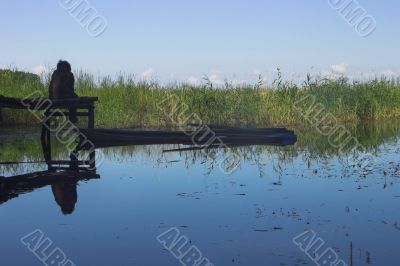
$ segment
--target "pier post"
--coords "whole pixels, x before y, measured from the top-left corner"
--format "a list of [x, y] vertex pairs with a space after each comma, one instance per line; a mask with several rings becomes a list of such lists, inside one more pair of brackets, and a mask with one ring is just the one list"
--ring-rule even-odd
[[94, 129], [95, 124], [94, 111], [94, 107], [93, 105], [89, 107], [88, 108], [88, 129], [90, 130]]
[[47, 164], [48, 164], [49, 170], [51, 170], [51, 163], [52, 159], [51, 150], [51, 137], [50, 126], [51, 120], [50, 122], [51, 117], [49, 115], [49, 111], [47, 111], [46, 110], [44, 119], [42, 123], [41, 136], [41, 141], [43, 152], [44, 158]]
[[[95, 126], [94, 108], [94, 105], [92, 105], [88, 107], [88, 130], [93, 130]], [[96, 159], [95, 150], [94, 148], [92, 151], [91, 149], [89, 156], [90, 166], [91, 170], [95, 170], [96, 166], [95, 157]]]

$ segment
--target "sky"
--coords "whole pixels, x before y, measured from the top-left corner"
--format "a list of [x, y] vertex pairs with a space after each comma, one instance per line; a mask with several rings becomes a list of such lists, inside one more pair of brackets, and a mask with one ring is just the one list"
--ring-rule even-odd
[[[400, 75], [400, 35], [398, 31], [400, 24], [400, 2], [396, 0], [310, 0], [306, 1], [292, 0], [204, 0], [200, 1], [178, 0], [114, 1], [98, 0], [2, 0], [0, 6], [0, 68], [11, 67], [38, 73], [52, 69], [60, 58], [70, 61], [74, 70], [84, 70], [97, 75], [135, 74], [140, 78], [149, 78], [164, 81], [185, 81], [197, 83], [205, 74], [217, 83], [227, 79], [239, 82], [254, 81], [260, 73], [267, 80], [273, 80], [279, 66], [287, 79], [305, 78], [306, 73], [328, 75], [344, 75], [352, 77], [371, 77], [375, 75]], [[349, 8], [358, 7], [363, 15], [351, 25], [351, 21], [343, 16], [343, 8], [350, 3]], [[78, 16], [79, 11], [76, 7], [90, 8], [95, 13], [82, 22]], [[369, 36], [363, 36], [369, 29], [362, 31], [363, 27], [374, 25], [371, 21], [377, 22]]]

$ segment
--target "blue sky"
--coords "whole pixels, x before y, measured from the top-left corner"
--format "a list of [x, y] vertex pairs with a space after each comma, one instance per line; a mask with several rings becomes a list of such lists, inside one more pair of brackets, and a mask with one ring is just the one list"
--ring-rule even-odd
[[[328, 0], [273, 0], [218, 0], [189, 1], [179, 0], [114, 1], [96, 0], [87, 1], [107, 20], [107, 28], [100, 37], [93, 38], [57, 0], [20, 1], [12, 0], [2, 0], [0, 14], [1, 39], [0, 44], [0, 67], [14, 66], [24, 70], [34, 71], [53, 66], [61, 58], [69, 60], [75, 70], [83, 69], [95, 74], [107, 74], [114, 75], [119, 72], [132, 73], [147, 78], [151, 77], [163, 80], [199, 80], [205, 73], [217, 82], [225, 78], [247, 81], [255, 78], [259, 72], [270, 80], [274, 74], [273, 69], [280, 67], [288, 78], [303, 77], [307, 72], [343, 74], [356, 77], [385, 73], [400, 75], [400, 50], [399, 19], [400, 2], [393, 0], [359, 0], [359, 4], [377, 23], [376, 29], [369, 37], [362, 37], [341, 17], [339, 12], [331, 7]], [[63, 0], [67, 2], [81, 0]]]

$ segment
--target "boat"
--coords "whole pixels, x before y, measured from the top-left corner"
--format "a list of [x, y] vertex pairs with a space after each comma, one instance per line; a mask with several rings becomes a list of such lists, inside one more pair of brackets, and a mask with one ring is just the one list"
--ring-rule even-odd
[[186, 130], [169, 131], [165, 130], [158, 131], [129, 129], [79, 129], [81, 134], [80, 145], [80, 149], [84, 149], [88, 140], [97, 148], [101, 148], [132, 145], [146, 145], [169, 144], [179, 144], [205, 147], [210, 146], [219, 146], [223, 144], [227, 146], [271, 145], [276, 146], [283, 146], [292, 145], [297, 142], [297, 137], [295, 133], [285, 128], [250, 128], [228, 127], [217, 126], [195, 127], [192, 125]]

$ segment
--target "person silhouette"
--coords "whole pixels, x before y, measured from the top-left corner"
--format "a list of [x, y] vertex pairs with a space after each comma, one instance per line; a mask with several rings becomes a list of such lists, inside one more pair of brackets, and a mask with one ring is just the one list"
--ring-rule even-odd
[[[57, 69], [53, 72], [50, 83], [49, 88], [49, 99], [70, 99], [78, 97], [74, 90], [75, 79], [73, 74], [71, 71], [71, 67], [70, 63], [66, 61], [60, 60], [57, 65]], [[76, 109], [72, 108], [69, 111], [69, 118], [72, 123], [76, 123], [77, 121], [76, 113]]]
[[77, 195], [77, 183], [78, 182], [70, 180], [72, 181], [67, 181], [61, 182], [54, 184], [51, 185], [53, 194], [55, 200], [60, 207], [63, 214], [65, 215], [72, 214], [75, 209], [75, 204], [76, 206], [78, 196]]

